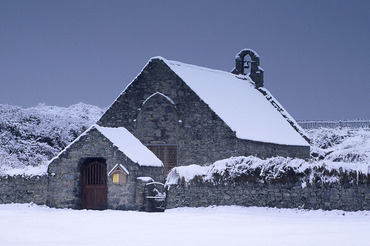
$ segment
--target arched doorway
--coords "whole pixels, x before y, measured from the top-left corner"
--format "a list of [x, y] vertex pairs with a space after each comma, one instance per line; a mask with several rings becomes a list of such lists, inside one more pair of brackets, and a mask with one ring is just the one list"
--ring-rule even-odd
[[96, 160], [92, 160], [89, 162], [85, 162], [82, 168], [82, 209], [95, 209], [100, 210], [107, 209], [107, 173], [106, 168], [107, 170], [106, 164], [101, 161]]

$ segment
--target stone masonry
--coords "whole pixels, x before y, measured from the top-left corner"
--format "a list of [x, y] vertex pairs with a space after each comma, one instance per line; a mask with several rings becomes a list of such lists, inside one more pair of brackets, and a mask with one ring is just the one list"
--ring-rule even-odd
[[114, 146], [111, 142], [95, 129], [93, 129], [86, 134], [82, 136], [67, 149], [51, 162], [48, 169], [49, 177], [48, 193], [46, 204], [51, 207], [72, 208], [78, 209], [81, 208], [82, 187], [82, 165], [88, 159], [100, 158], [104, 160], [107, 166], [107, 173], [118, 163], [124, 165], [129, 172], [126, 184], [114, 184], [111, 177], [108, 177], [108, 209], [133, 210], [139, 210], [143, 206], [137, 196], [142, 196], [139, 186], [144, 185], [137, 178], [142, 176], [146, 177], [150, 177], [158, 181], [164, 181], [163, 168], [159, 167], [147, 167], [141, 168], [138, 164], [133, 162], [125, 155]]
[[237, 138], [235, 133], [225, 123], [195, 92], [160, 59], [152, 59], [136, 79], [132, 82], [107, 111], [98, 122], [98, 125], [109, 127], [125, 127], [145, 145], [156, 144], [173, 144], [178, 146], [178, 166], [199, 163], [210, 164], [217, 160], [235, 156], [245, 156], [252, 155], [264, 158], [275, 156], [284, 156], [297, 157], [305, 159], [309, 158], [309, 146], [290, 146], [245, 140]]
[[19, 175], [15, 176], [4, 176], [0, 177], [0, 204], [13, 203], [30, 203], [32, 202], [36, 204], [42, 205], [46, 203], [48, 178], [47, 175], [37, 176], [26, 176]]
[[[167, 157], [175, 160], [177, 166], [196, 164], [210, 164], [216, 161], [234, 156], [256, 156], [263, 158], [278, 156], [309, 159], [310, 146], [295, 146], [267, 143], [238, 138], [233, 130], [160, 58], [153, 58], [136, 78], [117, 99], [96, 124], [105, 127], [124, 127], [145, 145], [159, 156], [165, 165]], [[172, 166], [159, 167], [141, 166], [130, 159], [97, 129], [92, 128], [77, 139], [66, 149], [50, 162], [47, 176], [26, 178], [17, 176], [0, 179], [0, 202], [33, 202], [59, 208], [82, 209], [82, 174], [83, 166], [94, 161], [101, 163], [108, 173], [116, 164], [122, 164], [129, 174], [126, 183], [113, 183], [112, 177], [108, 177], [107, 182], [108, 191], [107, 198], [108, 209], [133, 210], [145, 210], [147, 206], [162, 209], [160, 198], [150, 198], [149, 191], [153, 181], [164, 183], [166, 174]], [[167, 207], [190, 206], [227, 205], [298, 207], [305, 205], [309, 208], [341, 208], [346, 209], [346, 205], [332, 203], [325, 205], [322, 197], [327, 197], [327, 189], [311, 188], [302, 189], [295, 184], [276, 184], [270, 185], [244, 182], [213, 186], [205, 183], [173, 186], [167, 192]], [[333, 194], [348, 196], [354, 201], [358, 199], [368, 199], [362, 188], [349, 191], [333, 186]], [[259, 66], [259, 58], [254, 56], [252, 66], [259, 90], [263, 95], [263, 71]], [[160, 151], [167, 152], [160, 157]], [[359, 196], [354, 197], [355, 190]], [[315, 202], [320, 205], [315, 207]]]
[[301, 183], [287, 182], [265, 183], [244, 181], [242, 182], [224, 182], [216, 184], [208, 182], [195, 182], [188, 184], [184, 183], [168, 186], [166, 208], [187, 207], [203, 207], [215, 205], [217, 206], [228, 205], [251, 206], [287, 208], [317, 209], [330, 210], [337, 209], [350, 211], [363, 210], [370, 210], [370, 191], [369, 182], [361, 183], [357, 184], [352, 182], [343, 184], [338, 183], [326, 184], [315, 184], [302, 187]]

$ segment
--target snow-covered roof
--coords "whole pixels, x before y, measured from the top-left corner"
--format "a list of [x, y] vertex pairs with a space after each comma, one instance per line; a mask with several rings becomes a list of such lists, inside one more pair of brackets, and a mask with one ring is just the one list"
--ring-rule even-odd
[[93, 129], [97, 130], [109, 140], [115, 146], [123, 153], [134, 162], [142, 166], [154, 166], [159, 167], [163, 166], [162, 161], [152, 152], [124, 127], [114, 128], [104, 127], [94, 124], [72, 142], [54, 158], [50, 160], [49, 164], [50, 163], [68, 149], [83, 136], [85, 135]]
[[162, 161], [158, 159], [156, 155], [152, 152], [144, 145], [133, 135], [125, 128], [123, 127], [116, 128], [102, 127], [98, 125], [93, 126], [108, 139], [121, 151], [129, 158], [133, 161], [137, 163], [142, 166], [156, 166], [160, 167], [163, 166]]
[[238, 138], [270, 143], [289, 145], [308, 146], [309, 144], [290, 124], [282, 115], [266, 98], [262, 93], [255, 88], [254, 83], [248, 76], [240, 75], [236, 75], [231, 73], [168, 60], [162, 57], [155, 57], [151, 59], [159, 59], [165, 62], [169, 67], [173, 71], [206, 103], [207, 103], [214, 112], [235, 132]]

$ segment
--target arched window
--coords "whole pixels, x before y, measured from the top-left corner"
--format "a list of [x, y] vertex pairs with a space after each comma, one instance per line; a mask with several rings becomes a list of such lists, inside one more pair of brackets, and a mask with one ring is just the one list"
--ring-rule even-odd
[[178, 133], [181, 122], [176, 105], [175, 105], [174, 101], [164, 94], [159, 92], [156, 92], [147, 98], [143, 103], [142, 107], [138, 116], [137, 127], [141, 141], [163, 162], [165, 174], [167, 174], [172, 168], [177, 166]]

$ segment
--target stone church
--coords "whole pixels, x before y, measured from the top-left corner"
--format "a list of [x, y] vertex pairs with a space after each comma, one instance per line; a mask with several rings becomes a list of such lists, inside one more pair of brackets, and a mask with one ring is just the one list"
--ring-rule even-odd
[[210, 164], [218, 160], [235, 156], [247, 156], [251, 155], [266, 158], [274, 156], [287, 156], [307, 159], [309, 155], [309, 143], [305, 133], [264, 86], [263, 70], [260, 66], [260, 58], [253, 50], [244, 49], [236, 57], [236, 64], [232, 73], [172, 61], [159, 57], [152, 58], [137, 76], [118, 97], [97, 123], [80, 136], [49, 163], [49, 180], [47, 205], [55, 207], [102, 209], [144, 210], [144, 196], [149, 197], [145, 190], [148, 185], [154, 185], [165, 180], [165, 176], [173, 167], [194, 164]]

